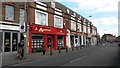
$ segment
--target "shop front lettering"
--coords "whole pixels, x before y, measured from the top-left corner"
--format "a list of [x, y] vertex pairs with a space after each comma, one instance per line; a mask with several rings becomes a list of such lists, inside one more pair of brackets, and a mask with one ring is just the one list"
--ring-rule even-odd
[[71, 34], [77, 34], [75, 32], [71, 32]]
[[[51, 32], [51, 29], [45, 29], [41, 28], [40, 27], [39, 32], [45, 32], [43, 31]], [[38, 30], [36, 26], [35, 30]]]

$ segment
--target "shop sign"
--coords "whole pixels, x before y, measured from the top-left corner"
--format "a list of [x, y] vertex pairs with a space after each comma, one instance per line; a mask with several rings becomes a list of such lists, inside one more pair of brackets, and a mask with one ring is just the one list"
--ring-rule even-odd
[[71, 32], [71, 34], [76, 34], [76, 32]]
[[53, 28], [49, 28], [38, 26], [33, 26], [33, 33], [37, 33], [50, 34], [55, 34], [64, 35], [68, 32], [66, 30]]
[[39, 28], [37, 28], [36, 26], [35, 31], [43, 32], [46, 31], [47, 32], [51, 32], [51, 29]]

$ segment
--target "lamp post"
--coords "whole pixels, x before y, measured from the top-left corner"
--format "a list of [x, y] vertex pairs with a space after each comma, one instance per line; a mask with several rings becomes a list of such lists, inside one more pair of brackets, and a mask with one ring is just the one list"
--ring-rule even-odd
[[27, 47], [28, 43], [27, 45], [27, 41], [28, 35], [27, 37], [28, 33], [28, 32], [27, 28], [28, 30], [27, 25], [27, 10], [26, 5], [27, 7], [26, 2], [26, 0], [25, 1], [24, 8], [25, 12], [24, 10], [25, 15], [24, 15], [25, 27], [25, 32], [23, 32], [24, 38], [24, 46], [23, 50], [24, 48], [23, 53], [23, 57], [25, 58], [26, 57]]

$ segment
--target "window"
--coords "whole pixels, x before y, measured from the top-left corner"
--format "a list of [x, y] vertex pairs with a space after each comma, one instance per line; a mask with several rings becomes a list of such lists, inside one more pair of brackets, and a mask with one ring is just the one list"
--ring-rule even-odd
[[20, 9], [20, 23], [23, 22], [25, 22], [25, 10], [24, 9]]
[[51, 7], [54, 8], [55, 8], [55, 4], [52, 0], [51, 2]]
[[96, 29], [94, 29], [94, 34], [97, 35]]
[[54, 27], [61, 28], [63, 28], [63, 18], [59, 16], [56, 16], [55, 14], [54, 21]]
[[13, 33], [12, 38], [12, 51], [17, 51], [17, 47], [18, 39], [18, 34], [17, 33]]
[[41, 12], [43, 11], [36, 10], [35, 15], [35, 24], [48, 26], [48, 14], [45, 12]]
[[64, 40], [63, 36], [60, 36], [56, 39], [58, 39], [58, 46], [64, 46]]
[[5, 20], [15, 21], [14, 20], [14, 7], [12, 6], [6, 5], [5, 8]]
[[82, 26], [81, 28], [82, 25], [80, 23], [79, 27], [80, 33], [82, 30]]
[[90, 33], [90, 27], [88, 27], [88, 33]]
[[95, 31], [93, 27], [92, 32], [92, 34], [95, 34]]
[[87, 26], [83, 25], [83, 29], [86, 34], [86, 27]]
[[10, 52], [10, 46], [11, 42], [10, 44], [11, 38], [11, 34], [9, 32], [5, 32], [5, 36], [4, 43], [5, 46], [4, 47], [5, 52]]
[[82, 24], [78, 23], [78, 28], [77, 26], [78, 32], [81, 32], [81, 25]]
[[71, 20], [71, 30], [77, 31], [76, 30], [76, 22]]

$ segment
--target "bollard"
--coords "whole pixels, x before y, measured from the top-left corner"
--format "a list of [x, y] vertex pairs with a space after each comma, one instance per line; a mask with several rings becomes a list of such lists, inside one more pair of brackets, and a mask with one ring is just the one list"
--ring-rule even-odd
[[72, 51], [74, 51], [74, 46], [72, 46]]
[[81, 46], [80, 44], [80, 48], [81, 50]]
[[61, 47], [59, 45], [59, 54], [61, 54]]
[[78, 46], [76, 46], [76, 50], [78, 50]]
[[50, 46], [50, 55], [52, 55], [52, 46]]
[[68, 47], [66, 45], [66, 52], [68, 52]]

